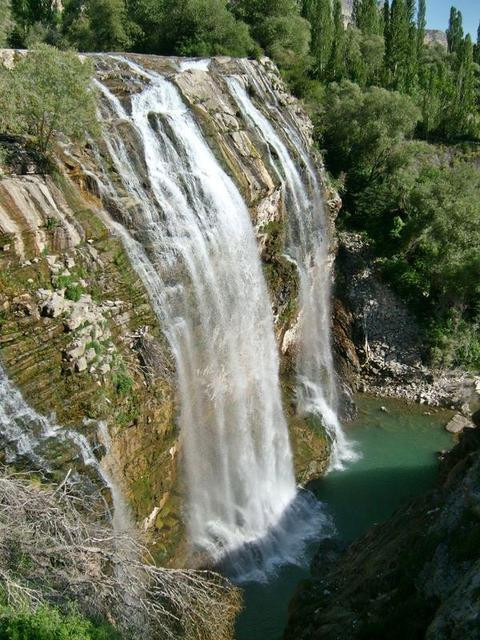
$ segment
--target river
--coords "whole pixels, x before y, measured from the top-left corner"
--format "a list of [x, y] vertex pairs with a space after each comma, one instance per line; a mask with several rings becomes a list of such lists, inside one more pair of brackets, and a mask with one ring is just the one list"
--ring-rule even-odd
[[[362, 535], [371, 526], [388, 518], [402, 502], [431, 488], [435, 481], [437, 469], [437, 452], [452, 447], [453, 438], [443, 429], [452, 412], [431, 409], [424, 406], [407, 404], [399, 400], [361, 396], [357, 397], [358, 417], [346, 428], [348, 436], [356, 442], [362, 457], [343, 471], [334, 471], [316, 482], [312, 489], [334, 521], [337, 536], [343, 542], [349, 542]], [[309, 576], [308, 567], [285, 566], [274, 579], [266, 583], [249, 583], [244, 586], [245, 607], [237, 622], [236, 640], [281, 640], [287, 619], [289, 603], [300, 581]], [[310, 559], [316, 551], [316, 545], [311, 545], [308, 551]]]

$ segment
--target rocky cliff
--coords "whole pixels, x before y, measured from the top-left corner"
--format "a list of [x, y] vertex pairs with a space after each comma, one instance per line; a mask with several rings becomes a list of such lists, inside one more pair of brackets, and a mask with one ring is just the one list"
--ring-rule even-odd
[[[135, 214], [135, 202], [126, 191], [114, 201], [99, 188], [105, 172], [120, 192], [122, 188], [107, 158], [102, 139], [80, 147], [59, 139], [53, 168], [46, 169], [19, 138], [0, 140], [10, 161], [1, 167], [0, 182], [0, 357], [9, 375], [31, 405], [43, 415], [55, 413], [57, 422], [87, 434], [100, 459], [103, 453], [92, 424], [105, 420], [112, 437], [113, 469], [139, 525], [147, 529], [159, 561], [183, 563], [182, 487], [176, 464], [181, 454], [176, 423], [177, 405], [174, 362], [144, 286], [131, 265], [114, 225]], [[192, 111], [218, 160], [239, 187], [250, 210], [270, 292], [281, 363], [285, 407], [289, 418], [299, 481], [305, 481], [324, 470], [328, 461], [328, 438], [295, 414], [294, 381], [298, 284], [295, 266], [285, 258], [287, 212], [282, 184], [271, 153], [244, 121], [226, 88], [225, 77], [234, 74], [242, 78], [254, 97], [256, 90], [252, 75], [257, 74], [270, 89], [284, 117], [293, 120], [306, 145], [311, 146], [311, 125], [299, 102], [290, 96], [271, 61], [248, 62], [222, 58], [212, 60], [208, 69], [173, 58], [129, 56], [173, 81]], [[99, 56], [95, 59], [98, 77], [124, 105], [139, 88], [125, 65]], [[325, 185], [325, 196], [334, 217], [339, 201]], [[11, 65], [16, 55], [11, 51], [2, 53], [2, 60]], [[125, 122], [125, 139], [134, 144]], [[323, 171], [320, 161], [314, 156], [321, 176]], [[75, 460], [65, 460], [65, 471]]]
[[459, 444], [444, 461], [439, 485], [435, 490], [399, 509], [389, 521], [377, 526], [341, 554], [322, 548], [313, 566], [313, 578], [301, 588], [292, 606], [290, 623], [285, 636], [286, 640], [342, 640], [346, 638], [368, 640], [424, 639], [431, 640], [478, 639], [480, 629], [480, 429], [467, 431]]

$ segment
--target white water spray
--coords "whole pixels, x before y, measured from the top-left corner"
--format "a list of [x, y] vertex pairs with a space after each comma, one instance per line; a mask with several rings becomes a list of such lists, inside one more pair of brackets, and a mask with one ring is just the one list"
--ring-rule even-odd
[[328, 251], [328, 234], [321, 188], [307, 149], [297, 130], [276, 106], [275, 97], [251, 64], [246, 62], [243, 67], [247, 76], [264, 105], [275, 113], [275, 120], [281, 122], [283, 133], [298, 153], [298, 159], [293, 156], [280, 134], [274, 128], [271, 122], [254, 104], [240, 78], [234, 77], [228, 78], [229, 88], [247, 122], [251, 124], [264, 142], [275, 151], [278, 163], [272, 157], [272, 163], [286, 187], [286, 199], [289, 215], [289, 231], [288, 254], [297, 266], [300, 280], [300, 339], [297, 367], [298, 384], [297, 389], [298, 412], [319, 417], [330, 435], [332, 446], [330, 469], [342, 469], [345, 463], [357, 457], [352, 445], [345, 436], [337, 416], [337, 396], [334, 367], [331, 348], [330, 269]]
[[71, 429], [60, 426], [53, 417], [49, 418], [38, 413], [26, 403], [21, 393], [9, 380], [2, 366], [0, 364], [0, 447], [4, 454], [5, 464], [13, 464], [19, 462], [28, 467], [49, 473], [53, 471], [54, 462], [48, 448], [58, 443], [69, 445], [73, 444], [78, 453], [78, 458], [81, 465], [93, 468], [99, 478], [110, 490], [113, 496], [116, 489], [109, 475], [105, 472], [97, 459], [89, 442], [84, 435]]
[[[188, 525], [192, 543], [217, 559], [268, 536], [296, 498], [291, 451], [281, 401], [278, 374], [279, 363], [273, 329], [273, 318], [249, 213], [235, 185], [219, 165], [174, 85], [163, 77], [142, 68], [127, 59], [109, 58], [110, 63], [128, 65], [130, 80], [144, 86], [131, 98], [130, 108], [125, 108], [103, 83], [98, 83], [103, 95], [102, 114], [109, 153], [126, 191], [135, 203], [128, 216], [123, 211], [124, 224], [115, 223], [134, 266], [144, 282], [176, 360], [181, 407], [180, 420], [188, 493]], [[115, 187], [108, 179], [104, 186], [110, 198], [115, 196]], [[129, 125], [128, 138], [136, 142], [126, 145], [125, 124]]]

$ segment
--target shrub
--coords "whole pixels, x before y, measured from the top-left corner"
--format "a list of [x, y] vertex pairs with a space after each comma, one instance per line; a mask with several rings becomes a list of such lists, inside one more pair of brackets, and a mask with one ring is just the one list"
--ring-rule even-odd
[[113, 381], [117, 394], [121, 395], [125, 395], [129, 393], [133, 386], [133, 380], [126, 372], [123, 368], [116, 371], [113, 376]]
[[74, 283], [68, 286], [67, 287], [65, 293], [65, 297], [69, 300], [76, 302], [80, 300], [83, 290], [81, 286], [77, 283]]
[[120, 637], [112, 628], [102, 624], [97, 625], [72, 610], [67, 613], [63, 614], [57, 609], [47, 605], [43, 605], [35, 610], [26, 608], [14, 610], [8, 607], [0, 607], [0, 640], [114, 640]]
[[33, 144], [43, 153], [50, 151], [56, 135], [61, 134], [75, 140], [83, 139], [87, 131], [93, 133], [97, 131], [95, 104], [95, 97], [91, 84], [93, 69], [92, 63], [88, 60], [81, 60], [79, 56], [73, 52], [62, 52], [48, 45], [43, 44], [20, 59], [12, 70], [0, 69], [0, 129], [10, 133], [31, 136]]

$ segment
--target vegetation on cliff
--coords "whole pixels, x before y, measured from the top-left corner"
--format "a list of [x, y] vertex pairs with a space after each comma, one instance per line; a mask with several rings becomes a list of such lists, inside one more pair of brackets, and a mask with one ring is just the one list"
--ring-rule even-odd
[[89, 60], [82, 60], [73, 52], [63, 52], [45, 44], [41, 44], [18, 61], [12, 69], [0, 68], [0, 131], [10, 134], [28, 135], [37, 149], [42, 153], [48, 152], [54, 141], [54, 135], [63, 134], [71, 139], [76, 140], [84, 138], [87, 131], [96, 131], [95, 97], [91, 85], [93, 66]]

